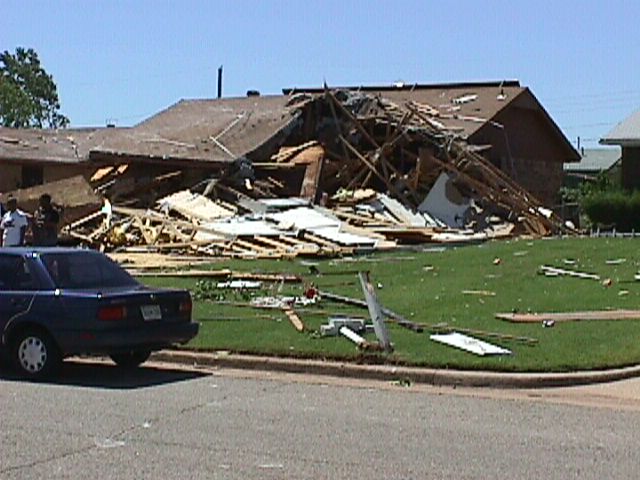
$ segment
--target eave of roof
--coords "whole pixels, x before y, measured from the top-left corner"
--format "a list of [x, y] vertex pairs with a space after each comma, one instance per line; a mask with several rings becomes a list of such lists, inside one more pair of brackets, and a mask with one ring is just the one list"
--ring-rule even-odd
[[640, 110], [638, 110], [620, 122], [605, 136], [601, 139], [599, 143], [605, 145], [617, 145], [627, 147], [635, 147], [640, 146]]
[[108, 128], [81, 128], [59, 129], [20, 129], [4, 127], [0, 127], [0, 160], [5, 162], [22, 163], [80, 164], [89, 160], [89, 151], [97, 145], [101, 144], [109, 137], [117, 134], [124, 129]]
[[[519, 80], [502, 80], [500, 81], [459, 82], [455, 83], [416, 84], [406, 84], [401, 82], [391, 85], [373, 85], [330, 87], [333, 90], [351, 90], [369, 92], [409, 91], [430, 90], [471, 89], [469, 88], [506, 87], [520, 87]], [[297, 93], [309, 93], [313, 94], [322, 93], [326, 90], [324, 87], [312, 87], [308, 88], [294, 87], [292, 88], [284, 88], [282, 91], [284, 95], [289, 95]]]

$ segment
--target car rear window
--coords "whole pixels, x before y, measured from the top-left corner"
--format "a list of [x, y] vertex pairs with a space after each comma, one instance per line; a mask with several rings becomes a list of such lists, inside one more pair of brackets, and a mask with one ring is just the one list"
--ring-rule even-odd
[[28, 265], [21, 256], [13, 255], [0, 255], [0, 291], [5, 290], [22, 291], [37, 290], [38, 286], [32, 275]]
[[107, 257], [96, 253], [86, 252], [76, 253], [49, 253], [41, 255], [43, 262], [56, 287], [68, 289], [86, 289], [136, 286], [139, 283], [117, 264]]

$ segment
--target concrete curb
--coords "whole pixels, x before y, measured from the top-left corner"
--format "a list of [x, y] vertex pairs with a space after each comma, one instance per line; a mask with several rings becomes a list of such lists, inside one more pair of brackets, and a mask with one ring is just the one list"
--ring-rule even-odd
[[635, 366], [610, 370], [558, 373], [505, 373], [482, 371], [467, 371], [406, 367], [386, 365], [365, 365], [341, 362], [241, 355], [216, 352], [210, 353], [181, 350], [163, 350], [152, 355], [151, 360], [190, 365], [213, 366], [227, 368], [321, 375], [388, 381], [406, 381], [441, 386], [455, 386], [523, 389], [582, 385], [615, 381], [640, 376], [640, 366]]

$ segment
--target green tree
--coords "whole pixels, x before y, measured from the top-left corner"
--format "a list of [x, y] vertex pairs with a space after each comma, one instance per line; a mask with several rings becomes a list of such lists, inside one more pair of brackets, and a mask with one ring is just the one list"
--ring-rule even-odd
[[26, 49], [18, 47], [14, 55], [7, 51], [0, 53], [0, 124], [7, 127], [22, 128], [34, 127], [41, 128], [56, 128], [68, 126], [69, 121], [67, 117], [59, 113], [60, 106], [56, 85], [52, 76], [45, 71], [41, 65], [37, 54], [32, 48]]

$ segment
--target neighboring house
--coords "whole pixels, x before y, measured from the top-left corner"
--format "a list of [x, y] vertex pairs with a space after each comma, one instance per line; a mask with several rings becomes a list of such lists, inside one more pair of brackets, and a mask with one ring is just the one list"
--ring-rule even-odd
[[89, 149], [99, 144], [117, 129], [63, 129], [59, 130], [37, 129], [19, 129], [0, 127], [0, 193], [56, 181], [80, 175], [89, 177], [96, 168], [89, 162]]
[[580, 148], [581, 160], [577, 163], [568, 163], [564, 165], [565, 175], [565, 181], [564, 185], [568, 187], [576, 187], [586, 181], [594, 181], [600, 173], [607, 173], [612, 181], [619, 182], [619, 169], [621, 161], [621, 153], [620, 148]]
[[604, 145], [616, 145], [621, 147], [622, 154], [621, 167], [622, 186], [628, 190], [640, 189], [640, 109], [618, 124], [605, 136], [599, 142]]

